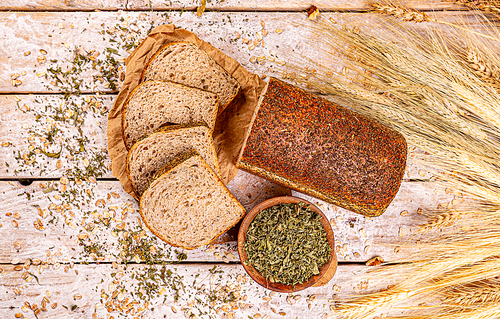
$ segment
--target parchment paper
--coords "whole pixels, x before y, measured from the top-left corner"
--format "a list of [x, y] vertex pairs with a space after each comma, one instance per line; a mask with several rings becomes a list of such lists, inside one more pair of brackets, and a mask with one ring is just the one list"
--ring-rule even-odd
[[236, 61], [206, 42], [200, 39], [193, 33], [183, 29], [177, 28], [172, 24], [160, 26], [154, 29], [148, 36], [132, 53], [126, 60], [126, 76], [122, 87], [113, 106], [108, 115], [108, 126], [107, 131], [108, 149], [112, 162], [112, 171], [114, 176], [119, 179], [125, 191], [135, 197], [133, 190], [126, 173], [126, 163], [127, 151], [122, 137], [121, 122], [123, 105], [128, 95], [138, 84], [144, 67], [154, 53], [164, 45], [176, 41], [185, 41], [193, 43], [205, 51], [222, 67], [238, 81], [241, 86], [241, 95], [218, 116], [213, 136], [223, 180], [226, 185], [239, 171], [234, 164], [244, 140], [246, 132], [249, 126], [260, 95], [266, 83], [257, 75], [249, 72]]

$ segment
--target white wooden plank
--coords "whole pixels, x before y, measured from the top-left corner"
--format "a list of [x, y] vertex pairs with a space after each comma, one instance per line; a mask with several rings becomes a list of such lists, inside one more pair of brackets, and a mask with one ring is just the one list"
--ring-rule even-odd
[[[130, 232], [135, 231], [140, 232], [136, 202], [128, 194], [124, 193], [119, 182], [111, 182], [100, 181], [96, 184], [86, 183], [76, 186], [72, 183], [68, 184], [66, 191], [62, 192], [57, 189], [61, 186], [50, 182], [35, 182], [29, 186], [23, 186], [16, 182], [0, 182], [0, 201], [2, 205], [2, 213], [0, 217], [2, 240], [0, 247], [0, 263], [7, 263], [14, 259], [23, 260], [37, 258], [45, 261], [49, 258], [62, 262], [64, 258], [76, 261], [95, 261], [95, 256], [90, 256], [79, 243], [78, 235], [89, 236], [84, 241], [87, 247], [95, 243], [99, 245], [100, 256], [106, 257], [103, 261], [113, 261], [121, 253], [120, 242], [123, 237], [123, 232], [117, 232], [116, 228], [124, 223], [123, 228]], [[447, 205], [454, 197], [432, 183], [404, 182], [397, 196], [384, 214], [376, 218], [368, 218], [307, 197], [321, 208], [332, 223], [336, 241], [336, 248], [340, 261], [365, 261], [375, 256], [382, 256], [386, 261], [404, 259], [408, 251], [395, 252], [395, 243], [402, 242], [414, 243], [414, 229], [424, 219], [416, 213], [418, 209], [435, 209], [440, 204]], [[267, 198], [282, 194], [280, 189], [262, 183], [259, 179], [247, 174], [242, 173], [237, 179], [229, 184], [229, 188], [248, 210]], [[238, 260], [236, 242], [227, 244], [209, 246], [185, 252], [189, 261], [224, 261], [229, 262]], [[167, 260], [176, 260], [177, 254], [170, 247], [154, 237], [149, 231], [144, 231], [144, 240], [157, 246]], [[34, 223], [38, 218], [44, 226], [44, 230], [35, 230]], [[47, 215], [44, 219], [38, 215], [40, 210]], [[408, 211], [408, 216], [401, 216], [402, 211]], [[406, 235], [400, 236], [402, 227]], [[73, 198], [66, 198], [71, 194], [75, 194]], [[122, 213], [126, 207], [126, 217]], [[18, 227], [13, 227], [14, 220]]]
[[[283, 61], [303, 55], [314, 60], [328, 59], [329, 65], [336, 63], [315, 46], [307, 45], [307, 39], [318, 37], [307, 27], [315, 23], [308, 21], [306, 13], [276, 13], [208, 12], [199, 17], [193, 12], [154, 13], [138, 12], [117, 12], [67, 12], [62, 15], [56, 12], [0, 12], [0, 35], [8, 45], [0, 46], [0, 77], [6, 80], [0, 82], [0, 92], [26, 92], [35, 93], [61, 91], [60, 84], [56, 87], [42, 77], [38, 77], [50, 67], [61, 67], [64, 72], [73, 65], [69, 62], [74, 60], [74, 49], [78, 47], [81, 53], [95, 51], [92, 55], [98, 60], [104, 60], [107, 54], [117, 59], [123, 59], [129, 55], [123, 47], [131, 43], [139, 43], [153, 26], [166, 23], [172, 23], [193, 32], [239, 62], [252, 72], [262, 75], [272, 75], [274, 70], [270, 62], [250, 63], [251, 57], [270, 56]], [[332, 17], [340, 24], [350, 23], [359, 27], [362, 31], [375, 34], [388, 31], [374, 27], [377, 15], [369, 13], [365, 14], [345, 13], [325, 13], [321, 18]], [[92, 63], [87, 63], [81, 72], [77, 72], [73, 77], [85, 80], [80, 89], [86, 92], [111, 90], [94, 80], [93, 76], [99, 76], [99, 72], [91, 68]], [[468, 12], [437, 12], [432, 15], [442, 20], [470, 24], [475, 30], [484, 30], [485, 25]], [[261, 36], [265, 44], [254, 47], [243, 40], [254, 41]], [[9, 79], [14, 75], [24, 73], [15, 80], [21, 81], [20, 85], [14, 87]], [[268, 34], [262, 37], [263, 21]], [[118, 29], [113, 35], [100, 33]], [[434, 24], [418, 24], [423, 29]], [[59, 61], [53, 65], [50, 61], [55, 59]], [[127, 30], [121, 35], [120, 27]], [[48, 51], [46, 55], [41, 54], [40, 50]], [[111, 53], [108, 49], [116, 50], [117, 54]], [[284, 30], [279, 34], [275, 33], [277, 29]]]
[[[30, 95], [20, 96], [5, 95], [0, 97], [0, 178], [26, 178], [33, 177], [58, 178], [68, 174], [68, 170], [74, 171], [78, 167], [85, 170], [84, 160], [89, 160], [97, 154], [105, 157], [103, 165], [104, 177], [112, 178], [106, 140], [107, 110], [112, 106], [113, 97], [96, 98], [95, 96], [77, 97], [66, 102], [61, 95], [35, 96]], [[71, 119], [76, 111], [81, 112], [78, 116], [83, 124], [77, 124]], [[61, 150], [60, 157], [52, 157], [45, 155], [41, 150], [47, 153], [57, 153]], [[50, 135], [54, 141], [48, 141]]]
[[[195, 10], [202, 2], [198, 0], [171, 0], [167, 1], [157, 0], [130, 0], [126, 2], [117, 0], [78, 0], [74, 1], [62, 0], [4, 0], [0, 5], [0, 10], [92, 10], [118, 10], [122, 9], [135, 10]], [[365, 1], [329, 0], [314, 0], [307, 2], [296, 0], [291, 1], [261, 0], [244, 1], [240, 0], [220, 0], [212, 1], [208, 0], [205, 8], [208, 10], [243, 11], [296, 11], [308, 9], [311, 5], [315, 5], [321, 10], [325, 11], [346, 10], [365, 10], [369, 8]], [[454, 9], [458, 7], [449, 2], [437, 0], [418, 1], [414, 0], [401, 1], [409, 6], [423, 10], [431, 10]]]
[[[52, 253], [59, 251], [78, 259], [85, 249], [80, 243], [78, 235], [87, 232], [89, 240], [85, 239], [87, 243], [100, 242], [102, 255], [119, 254], [119, 239], [111, 233], [123, 224], [125, 230], [137, 233], [140, 226], [137, 202], [123, 190], [120, 182], [100, 182], [96, 184], [85, 182], [79, 185], [72, 183], [67, 184], [66, 191], [62, 191], [60, 183], [48, 182], [36, 182], [29, 186], [23, 186], [16, 182], [1, 182], [0, 198], [5, 212], [0, 219], [2, 230], [9, 233], [4, 252], [0, 254], [0, 261], [10, 261], [14, 258], [42, 258], [53, 247]], [[289, 195], [289, 190], [247, 173], [241, 172], [229, 183], [228, 188], [247, 210], [270, 197]], [[229, 262], [237, 259], [235, 244], [230, 245], [217, 245], [217, 252], [209, 248], [194, 250], [189, 253], [190, 260], [221, 260], [226, 255]], [[152, 243], [165, 250], [165, 259], [177, 258], [174, 252], [171, 257], [168, 252], [174, 250], [147, 231]], [[42, 231], [36, 229], [33, 224], [37, 219], [41, 220], [46, 229]], [[93, 224], [97, 226], [92, 235], [85, 229], [85, 225]], [[109, 226], [101, 222], [109, 217]], [[84, 260], [96, 259], [88, 255]], [[18, 227], [13, 226], [13, 220]]]
[[[74, 97], [67, 101], [60, 95], [0, 95], [0, 179], [47, 178], [59, 179], [63, 176], [71, 175], [76, 169], [85, 170], [85, 161], [89, 160], [91, 166], [97, 166], [98, 161], [92, 160], [95, 156], [100, 155], [104, 158], [102, 166], [103, 173], [101, 177], [108, 178], [113, 178], [107, 146], [106, 134], [107, 122], [107, 110], [111, 108], [116, 95], [105, 95], [100, 97], [93, 95]], [[427, 179], [432, 175], [428, 172], [422, 170], [418, 163], [426, 155], [410, 146], [407, 164], [408, 168], [404, 180], [415, 179]], [[81, 123], [75, 126], [72, 120], [57, 121], [58, 114], [69, 115], [73, 110], [81, 112]], [[59, 157], [50, 157], [39, 150], [51, 153], [56, 153], [62, 150]], [[52, 144], [47, 141], [49, 132], [55, 132]], [[85, 138], [82, 144], [78, 142]]]
[[[335, 314], [330, 308], [336, 299], [354, 293], [359, 282], [353, 281], [353, 276], [368, 267], [353, 265], [339, 265], [335, 275], [328, 285], [321, 287], [312, 287], [292, 295], [272, 292], [256, 284], [245, 272], [241, 265], [218, 265], [214, 275], [210, 271], [215, 266], [203, 264], [171, 265], [165, 268], [173, 273], [167, 279], [181, 278], [184, 289], [179, 289], [179, 299], [175, 302], [171, 283], [164, 284], [158, 277], [151, 283], [157, 287], [150, 295], [149, 306], [146, 307], [146, 301], [137, 298], [138, 305], [129, 305], [135, 310], [128, 313], [112, 310], [135, 301], [134, 295], [140, 288], [139, 281], [133, 278], [133, 274], [143, 274], [149, 267], [144, 265], [132, 265], [127, 268], [121, 265], [116, 269], [111, 265], [76, 265], [65, 272], [64, 265], [55, 271], [52, 265], [38, 273], [37, 267], [31, 266], [28, 271], [37, 276], [38, 280], [34, 279], [28, 282], [22, 279], [23, 271], [13, 271], [13, 265], [2, 265], [3, 271], [0, 282], [2, 293], [0, 301], [0, 318], [14, 318], [16, 313], [23, 313], [26, 318], [35, 318], [32, 309], [24, 312], [22, 308], [25, 302], [40, 308], [44, 297], [49, 301], [46, 306], [47, 311], [41, 311], [36, 318], [91, 318], [94, 313], [100, 318], [108, 318], [109, 314], [116, 318], [124, 317], [131, 318], [186, 318], [191, 312], [198, 318], [258, 318], [266, 315], [270, 318], [322, 318], [326, 313]], [[109, 313], [106, 304], [109, 300], [112, 305]], [[20, 294], [15, 294], [14, 289], [20, 289]], [[163, 287], [165, 292], [160, 296], [159, 292]], [[207, 312], [200, 317], [200, 311]], [[140, 313], [136, 309], [146, 309]], [[214, 301], [211, 307], [209, 299]], [[114, 297], [113, 291], [118, 291]], [[56, 309], [51, 308], [56, 303]], [[162, 270], [159, 266], [154, 269]]]

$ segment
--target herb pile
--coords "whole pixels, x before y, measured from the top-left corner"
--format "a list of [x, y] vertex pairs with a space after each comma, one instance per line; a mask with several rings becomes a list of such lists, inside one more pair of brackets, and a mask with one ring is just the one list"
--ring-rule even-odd
[[249, 263], [264, 277], [271, 282], [275, 282], [293, 286], [306, 282], [314, 275], [319, 274], [320, 267], [330, 260], [332, 249], [327, 240], [326, 233], [320, 221], [321, 217], [302, 202], [297, 204], [279, 204], [264, 210], [257, 215], [251, 223], [247, 231], [244, 247]]

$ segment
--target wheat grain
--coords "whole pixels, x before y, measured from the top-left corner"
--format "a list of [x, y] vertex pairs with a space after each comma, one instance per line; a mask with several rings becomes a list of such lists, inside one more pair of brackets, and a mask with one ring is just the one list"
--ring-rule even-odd
[[466, 6], [471, 9], [476, 10], [478, 9], [486, 12], [493, 13], [500, 21], [500, 1], [496, 0], [456, 0], [455, 2]]
[[417, 10], [391, 4], [372, 3], [371, 5], [374, 11], [383, 14], [389, 14], [408, 22], [425, 22], [436, 21], [425, 13]]
[[500, 302], [500, 283], [496, 280], [483, 280], [458, 287], [454, 287], [443, 292], [444, 297], [442, 302], [452, 305], [468, 308], [476, 304], [485, 303]]
[[441, 214], [440, 214], [431, 218], [426, 224], [420, 226], [418, 230], [420, 232], [424, 234], [432, 230], [439, 230], [444, 227], [448, 227], [460, 219], [461, 215], [454, 212], [446, 212]]
[[500, 71], [498, 67], [484, 60], [476, 49], [468, 47], [467, 50], [467, 56], [464, 57], [464, 59], [468, 64], [472, 70], [476, 73], [481, 80], [492, 85], [500, 93]]

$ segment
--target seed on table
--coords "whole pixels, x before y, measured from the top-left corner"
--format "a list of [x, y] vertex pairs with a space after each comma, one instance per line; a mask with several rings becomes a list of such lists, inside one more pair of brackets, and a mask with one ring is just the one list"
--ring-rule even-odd
[[78, 300], [82, 299], [82, 295], [78, 294], [73, 296], [74, 300]]
[[22, 318], [25, 316], [21, 313], [16, 313], [15, 316], [15, 318]]
[[275, 33], [276, 32], [278, 34], [282, 33], [282, 29], [278, 29], [280, 28], [276, 29]]
[[408, 215], [410, 213], [406, 210], [405, 210], [401, 212], [400, 215], [400, 216], [404, 217]]
[[399, 235], [400, 237], [404, 237], [405, 235], [405, 229], [402, 227], [400, 227], [399, 231]]
[[15, 80], [11, 80], [11, 85], [14, 87], [20, 86], [22, 83], [22, 81], [17, 79]]
[[14, 267], [14, 270], [16, 271], [20, 271], [24, 268], [23, 267], [22, 265], [18, 265]]
[[44, 64], [47, 60], [48, 59], [44, 56], [38, 56], [37, 58], [37, 62], [40, 64]]
[[51, 307], [53, 309], [57, 308], [58, 303], [57, 305], [57, 303], [53, 303]]

